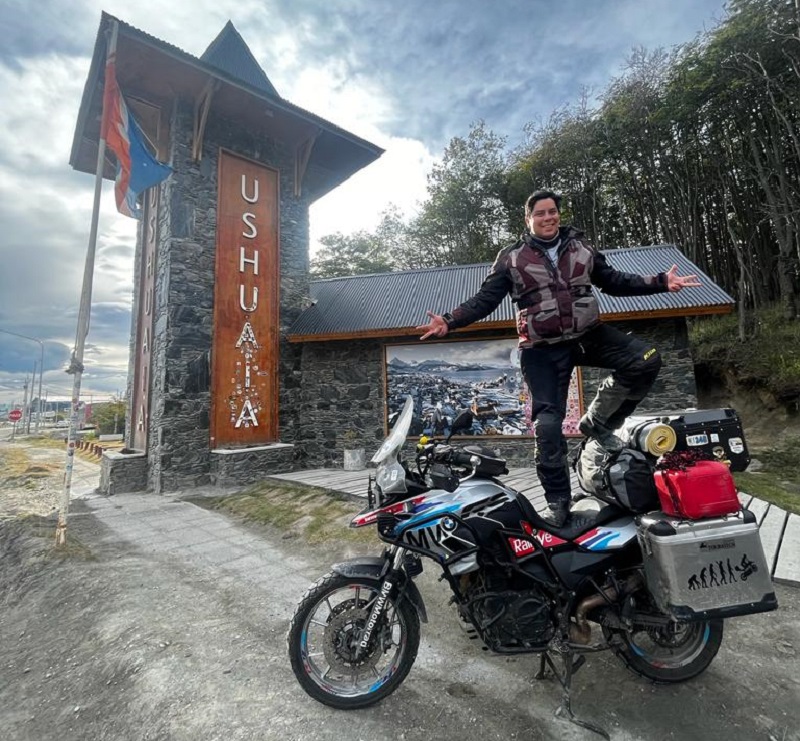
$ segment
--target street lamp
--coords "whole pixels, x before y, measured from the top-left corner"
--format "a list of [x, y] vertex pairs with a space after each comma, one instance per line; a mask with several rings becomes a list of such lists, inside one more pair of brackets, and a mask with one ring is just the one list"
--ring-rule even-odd
[[0, 332], [18, 337], [39, 343], [41, 352], [40, 368], [39, 373], [39, 382], [37, 406], [37, 414], [36, 419], [35, 432], [38, 433], [39, 431], [42, 403], [41, 397], [42, 391], [43, 359], [44, 361], [44, 342], [40, 339], [15, 332], [2, 329], [0, 329]]

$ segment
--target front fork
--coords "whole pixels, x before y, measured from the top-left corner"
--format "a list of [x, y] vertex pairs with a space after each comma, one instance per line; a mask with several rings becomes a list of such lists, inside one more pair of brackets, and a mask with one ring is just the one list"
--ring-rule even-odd
[[379, 593], [375, 601], [357, 646], [354, 658], [357, 662], [368, 647], [374, 631], [378, 624], [388, 602], [390, 594], [397, 585], [396, 581], [392, 577], [400, 571], [406, 553], [406, 549], [392, 544], [387, 550], [387, 563], [391, 558], [391, 566], [386, 572], [381, 582]]

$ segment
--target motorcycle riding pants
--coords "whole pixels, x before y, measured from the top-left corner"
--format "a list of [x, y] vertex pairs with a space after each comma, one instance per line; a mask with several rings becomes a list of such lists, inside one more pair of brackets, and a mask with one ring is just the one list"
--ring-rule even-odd
[[569, 383], [575, 366], [585, 366], [611, 369], [612, 373], [601, 383], [589, 410], [594, 420], [611, 429], [617, 428], [646, 395], [656, 378], [662, 363], [660, 354], [652, 345], [605, 324], [600, 324], [577, 339], [525, 349], [521, 353], [521, 369], [531, 394], [533, 427], [536, 447], [535, 458], [537, 473], [548, 503], [570, 502], [571, 492], [567, 444], [562, 429], [567, 407]]

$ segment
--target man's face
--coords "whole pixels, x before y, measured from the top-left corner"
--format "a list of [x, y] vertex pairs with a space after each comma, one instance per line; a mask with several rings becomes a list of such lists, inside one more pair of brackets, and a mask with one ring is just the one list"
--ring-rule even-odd
[[560, 223], [560, 214], [553, 199], [547, 198], [536, 202], [530, 215], [527, 220], [527, 225], [532, 234], [542, 239], [549, 240], [557, 235]]

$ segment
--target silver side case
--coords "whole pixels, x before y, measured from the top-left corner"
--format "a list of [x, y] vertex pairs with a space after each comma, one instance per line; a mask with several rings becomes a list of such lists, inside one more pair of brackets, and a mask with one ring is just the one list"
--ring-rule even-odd
[[677, 519], [659, 511], [638, 517], [637, 526], [648, 587], [660, 609], [682, 620], [728, 617], [772, 610], [778, 606], [755, 520], [743, 512], [728, 516], [691, 521]]

